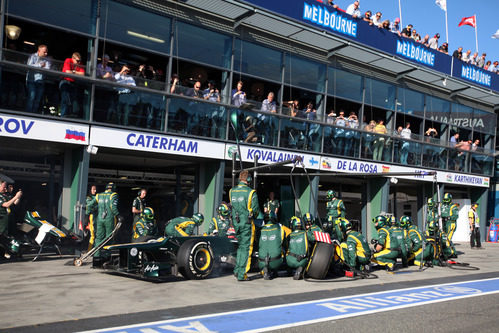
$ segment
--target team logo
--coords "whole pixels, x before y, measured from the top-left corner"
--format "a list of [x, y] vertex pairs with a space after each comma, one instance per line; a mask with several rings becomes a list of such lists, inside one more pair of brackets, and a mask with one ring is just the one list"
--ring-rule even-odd
[[327, 158], [323, 158], [322, 161], [322, 168], [324, 169], [328, 169], [328, 170], [332, 168], [330, 160]]
[[390, 166], [388, 166], [382, 165], [382, 172], [386, 173], [384, 172], [390, 172]]
[[439, 291], [444, 292], [456, 294], [477, 294], [482, 292], [481, 290], [467, 287], [455, 286], [442, 286], [440, 287], [436, 287], [435, 289]]
[[66, 129], [65, 139], [72, 140], [81, 141], [85, 142], [86, 141], [86, 137], [85, 132], [81, 132], [73, 129]]
[[452, 182], [452, 174], [446, 174], [446, 181], [448, 182]]
[[237, 146], [230, 146], [229, 148], [228, 146], [227, 154], [230, 159], [234, 158], [232, 157], [234, 156], [238, 157], [238, 151]]

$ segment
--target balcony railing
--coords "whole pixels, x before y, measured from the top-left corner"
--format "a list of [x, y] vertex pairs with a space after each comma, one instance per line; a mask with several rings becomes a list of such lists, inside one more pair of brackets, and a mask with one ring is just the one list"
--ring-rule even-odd
[[[37, 69], [21, 64], [3, 63], [1, 69], [1, 85], [0, 108], [24, 112], [30, 115], [42, 115], [94, 123], [105, 123], [113, 125], [233, 141], [237, 138], [241, 142], [258, 145], [354, 158], [453, 171], [492, 175], [494, 162], [494, 152], [480, 148], [473, 151], [455, 149], [447, 142], [414, 134], [408, 139], [395, 135], [383, 135], [357, 128], [346, 127], [279, 114], [238, 108], [228, 105], [167, 93], [162, 83], [137, 86], [128, 86], [114, 82], [58, 72], [53, 70]], [[28, 81], [35, 77], [41, 81]], [[236, 131], [231, 130], [233, 124]]]

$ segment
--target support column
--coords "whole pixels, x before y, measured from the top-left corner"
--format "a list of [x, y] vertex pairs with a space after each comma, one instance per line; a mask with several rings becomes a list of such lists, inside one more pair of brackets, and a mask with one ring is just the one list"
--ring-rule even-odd
[[89, 162], [89, 155], [86, 151], [85, 147], [79, 147], [75, 148], [70, 148], [66, 149], [64, 157], [63, 184], [61, 199], [61, 215], [62, 219], [61, 223], [64, 228], [76, 232], [75, 223], [77, 223], [76, 227], [78, 227], [81, 219], [83, 218], [84, 214], [81, 210], [85, 203], [87, 189]]
[[476, 188], [470, 188], [470, 195], [471, 203], [478, 203], [477, 213], [480, 219], [480, 236], [482, 242], [485, 242], [487, 230], [486, 226], [487, 222], [488, 200], [488, 188]]
[[200, 229], [203, 233], [207, 229], [212, 218], [216, 216], [216, 210], [221, 202], [223, 197], [224, 176], [225, 170], [225, 161], [215, 161], [213, 162], [205, 162], [200, 165], [199, 182], [199, 212], [204, 215], [204, 221], [203, 225]]
[[388, 207], [389, 189], [389, 179], [384, 177], [374, 179], [370, 179], [367, 184], [367, 194], [368, 198], [367, 205], [367, 228], [365, 229], [367, 233], [366, 236], [369, 239], [373, 238], [377, 236], [377, 232], [373, 224], [369, 222], [373, 219], [372, 218], [378, 215], [382, 212], [387, 212]]

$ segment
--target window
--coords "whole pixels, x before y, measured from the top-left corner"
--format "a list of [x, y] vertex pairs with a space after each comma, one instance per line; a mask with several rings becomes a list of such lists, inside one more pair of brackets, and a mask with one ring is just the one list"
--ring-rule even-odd
[[433, 96], [427, 96], [426, 114], [426, 118], [430, 120], [448, 124], [450, 120], [449, 121], [450, 113], [450, 102], [444, 100]]
[[336, 69], [329, 67], [328, 71], [329, 77], [328, 90], [328, 94], [333, 95], [339, 97], [343, 97], [352, 100], [360, 102], [362, 101], [362, 76], [358, 75], [345, 71]]
[[169, 53], [171, 23], [171, 19], [129, 6], [118, 3], [109, 0], [101, 9], [102, 22], [100, 30], [101, 37], [133, 45], [137, 47], [164, 53]]
[[403, 112], [409, 114], [415, 115], [420, 117], [424, 117], [424, 94], [408, 89], [402, 88], [398, 88], [397, 111]]
[[230, 68], [230, 55], [232, 47], [232, 38], [228, 36], [188, 24], [182, 22], [178, 22], [175, 31], [176, 39], [174, 43], [174, 55], [184, 58], [224, 68]]
[[366, 87], [366, 93], [365, 104], [369, 104], [391, 110], [394, 110], [395, 102], [396, 87], [390, 84], [379, 81], [374, 79], [366, 78], [365, 89]]
[[493, 134], [495, 130], [497, 118], [496, 114], [477, 109], [473, 109], [473, 116], [472, 125], [475, 131]]
[[236, 40], [236, 44], [234, 58], [234, 71], [237, 71], [260, 77], [265, 78], [279, 82], [281, 82], [282, 53], [278, 51], [246, 41]]
[[289, 83], [294, 86], [298, 86], [316, 91], [323, 92], [324, 91], [325, 75], [326, 66], [316, 62], [293, 56], [286, 55], [285, 83]]
[[34, 20], [90, 34], [94, 32], [96, 9], [93, 5], [94, 1], [77, 1], [55, 0], [46, 1], [34, 0], [9, 0], [6, 5], [6, 12], [12, 14], [25, 17]]

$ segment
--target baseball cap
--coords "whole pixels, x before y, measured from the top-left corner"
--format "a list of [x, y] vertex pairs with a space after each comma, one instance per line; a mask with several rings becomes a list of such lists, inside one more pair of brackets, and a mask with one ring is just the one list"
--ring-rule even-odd
[[394, 21], [398, 23], [400, 22], [400, 19], [398, 18], [397, 17]]

